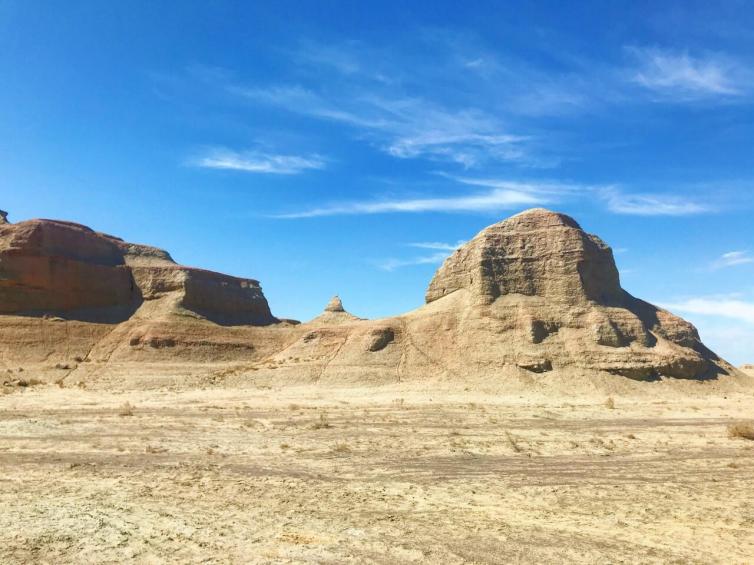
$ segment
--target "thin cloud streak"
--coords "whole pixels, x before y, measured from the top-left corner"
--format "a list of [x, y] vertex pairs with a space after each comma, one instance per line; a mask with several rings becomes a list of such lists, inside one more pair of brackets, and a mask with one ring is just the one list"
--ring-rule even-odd
[[449, 197], [402, 199], [378, 201], [362, 201], [352, 202], [273, 216], [282, 219], [291, 219], [346, 215], [365, 215], [385, 213], [455, 212], [493, 212], [523, 206], [529, 206], [547, 204], [551, 200], [543, 196], [515, 190], [494, 189], [489, 191], [475, 194]]
[[439, 242], [425, 242], [409, 243], [408, 245], [411, 247], [433, 250], [452, 251], [457, 249], [462, 246], [466, 242], [463, 240], [458, 240], [455, 244]]
[[711, 316], [729, 318], [743, 321], [750, 324], [754, 324], [754, 303], [744, 301], [736, 299], [721, 297], [697, 297], [678, 302], [661, 304], [663, 308], [674, 311]]
[[712, 269], [718, 269], [754, 263], [754, 258], [746, 251], [732, 251], [722, 254], [712, 265]]
[[636, 194], [624, 193], [615, 189], [611, 189], [604, 192], [602, 196], [610, 211], [618, 214], [648, 216], [682, 216], [698, 214], [713, 211], [711, 207], [680, 196], [661, 194]]
[[323, 158], [318, 155], [301, 156], [272, 154], [253, 151], [239, 152], [224, 149], [212, 150], [208, 155], [191, 160], [190, 164], [197, 167], [214, 169], [231, 170], [253, 173], [292, 175], [301, 173], [307, 170], [316, 170], [325, 168], [326, 163]]
[[448, 252], [439, 252], [431, 255], [405, 259], [401, 259], [391, 258], [377, 263], [377, 267], [382, 270], [391, 271], [404, 267], [432, 264], [441, 264], [448, 256]]
[[499, 161], [527, 162], [530, 158], [526, 146], [530, 136], [518, 135], [505, 131], [494, 116], [474, 108], [449, 109], [423, 98], [371, 93], [357, 84], [350, 95], [324, 95], [297, 85], [274, 86], [266, 88], [245, 88], [233, 85], [228, 87], [228, 91], [252, 101], [279, 107], [287, 111], [318, 119], [338, 122], [365, 132], [380, 150], [396, 158], [407, 159], [423, 158], [453, 162], [469, 168], [490, 160]]
[[628, 193], [615, 186], [584, 185], [549, 181], [523, 182], [489, 178], [460, 177], [441, 173], [436, 174], [468, 186], [483, 187], [488, 190], [470, 194], [446, 197], [396, 199], [346, 202], [295, 212], [279, 214], [271, 217], [288, 219], [348, 215], [363, 215], [387, 213], [407, 213], [440, 212], [453, 213], [495, 212], [524, 206], [528, 207], [549, 205], [567, 200], [574, 200], [586, 197], [604, 201], [611, 212], [626, 215], [655, 216], [683, 216], [716, 211], [711, 207], [689, 198], [666, 194]]
[[598, 191], [613, 190], [612, 186], [595, 186], [549, 181], [526, 182], [512, 181], [507, 179], [481, 178], [458, 176], [439, 173], [443, 177], [448, 178], [465, 185], [507, 190], [511, 190], [536, 194], [559, 196], [575, 195], [589, 192]]
[[675, 99], [683, 100], [702, 97], [717, 96], [739, 96], [744, 94], [744, 89], [737, 77], [735, 65], [726, 58], [719, 56], [694, 57], [685, 52], [675, 52], [653, 48], [629, 48], [629, 51], [639, 60], [639, 67], [630, 79], [634, 82], [657, 93]]

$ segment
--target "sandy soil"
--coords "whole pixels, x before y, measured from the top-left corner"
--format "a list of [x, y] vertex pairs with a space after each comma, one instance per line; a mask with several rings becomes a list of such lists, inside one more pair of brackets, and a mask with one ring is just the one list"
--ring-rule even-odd
[[561, 399], [384, 389], [331, 390], [311, 387], [276, 390], [213, 389], [186, 391], [107, 392], [39, 386], [0, 396], [0, 563], [118, 563], [129, 560], [144, 563], [509, 563], [602, 562], [751, 563], [754, 558], [754, 441], [727, 437], [728, 423], [754, 418], [754, 399], [746, 395], [641, 399], [615, 398], [613, 409], [604, 397]]

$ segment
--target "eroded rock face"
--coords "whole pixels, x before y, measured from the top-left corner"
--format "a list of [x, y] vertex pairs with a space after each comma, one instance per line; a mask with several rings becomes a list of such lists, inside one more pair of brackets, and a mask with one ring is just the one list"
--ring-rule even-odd
[[[702, 344], [695, 328], [686, 321], [631, 296], [621, 288], [611, 249], [598, 237], [585, 233], [573, 219], [565, 215], [542, 209], [533, 208], [485, 229], [446, 260], [433, 279], [426, 294], [428, 305], [450, 297], [455, 293], [464, 293], [463, 331], [459, 332], [459, 341], [473, 340], [476, 344], [467, 343], [469, 348], [482, 343], [500, 359], [530, 370], [542, 370], [546, 367], [576, 367], [618, 374], [644, 380], [666, 376], [682, 378], [702, 378], [726, 371], [719, 359]], [[491, 341], [492, 327], [498, 336]]]
[[275, 322], [258, 281], [233, 277], [199, 269], [184, 267], [175, 263], [167, 252], [153, 247], [128, 243], [78, 224], [49, 220], [32, 220], [26, 222], [0, 225], [0, 313], [27, 313], [66, 312], [74, 315], [112, 312], [127, 318], [144, 300], [154, 300], [170, 296], [176, 306], [223, 324], [267, 324]]
[[334, 295], [326, 305], [323, 312], [309, 323], [316, 324], [321, 324], [334, 325], [348, 323], [359, 320], [360, 319], [346, 311], [340, 298], [338, 295]]
[[[487, 228], [448, 258], [430, 283], [424, 306], [402, 315], [374, 321], [360, 319], [347, 312], [336, 295], [319, 316], [302, 325], [274, 319], [257, 282], [179, 265], [162, 249], [129, 243], [76, 224], [43, 220], [0, 225], [0, 314], [31, 313], [37, 316], [0, 316], [0, 357], [6, 362], [33, 359], [40, 364], [78, 365], [73, 375], [128, 378], [128, 363], [149, 363], [151, 375], [183, 363], [178, 379], [190, 365], [197, 373], [213, 363], [238, 362], [249, 372], [234, 373], [235, 382], [294, 383], [387, 383], [438, 379], [448, 382], [504, 382], [518, 378], [527, 383], [561, 382], [569, 392], [572, 382], [632, 381], [673, 378], [702, 380], [739, 373], [703, 345], [695, 328], [681, 318], [631, 296], [621, 288], [611, 249], [597, 237], [587, 234], [569, 216], [535, 208]], [[94, 323], [75, 313], [85, 310], [109, 311], [125, 312], [117, 321]]]
[[327, 312], [345, 312], [342, 302], [339, 296], [335, 294], [331, 299], [326, 306], [324, 310]]
[[46, 220], [34, 220], [15, 224], [0, 225], [0, 312], [7, 313], [45, 311], [59, 311], [122, 306], [130, 304], [138, 298], [139, 293], [117, 243], [92, 231], [84, 226], [72, 223]]
[[478, 302], [489, 304], [502, 295], [513, 294], [544, 297], [549, 300], [573, 303], [592, 300], [604, 304], [621, 302], [623, 295], [611, 249], [597, 237], [584, 232], [573, 219], [565, 215], [542, 209], [534, 209], [519, 214], [485, 229], [446, 260], [433, 279], [426, 294], [426, 301], [431, 302], [462, 288], [468, 289]]

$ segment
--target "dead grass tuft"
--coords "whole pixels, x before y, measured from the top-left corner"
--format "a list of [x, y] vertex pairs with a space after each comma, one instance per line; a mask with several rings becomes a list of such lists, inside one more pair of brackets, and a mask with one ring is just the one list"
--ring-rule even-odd
[[339, 443], [335, 445], [335, 446], [332, 450], [333, 453], [340, 454], [344, 454], [351, 453], [351, 449], [349, 445], [345, 443]]
[[326, 412], [321, 412], [319, 417], [319, 421], [318, 421], [313, 425], [313, 429], [317, 430], [322, 429], [328, 429], [333, 427], [329, 422], [328, 416]]
[[122, 417], [133, 416], [134, 406], [127, 401], [119, 407], [117, 414]]
[[754, 424], [746, 422], [740, 422], [729, 425], [727, 429], [728, 437], [733, 438], [739, 438], [754, 441]]
[[509, 443], [513, 449], [516, 453], [521, 453], [523, 450], [509, 431], [506, 430], [505, 433], [507, 439]]

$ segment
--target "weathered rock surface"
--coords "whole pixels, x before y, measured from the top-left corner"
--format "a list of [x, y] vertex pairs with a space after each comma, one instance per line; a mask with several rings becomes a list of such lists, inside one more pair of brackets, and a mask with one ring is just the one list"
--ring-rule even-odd
[[575, 304], [591, 301], [606, 305], [622, 303], [623, 294], [611, 249], [597, 237], [584, 232], [571, 217], [541, 209], [532, 209], [487, 228], [458, 250], [444, 263], [431, 282], [425, 300], [431, 302], [460, 289], [467, 289], [478, 304], [489, 304], [502, 295], [538, 296], [553, 301]]
[[146, 300], [169, 298], [175, 308], [185, 310], [219, 323], [266, 324], [275, 322], [258, 282], [177, 265], [167, 252], [156, 248], [128, 243], [74, 223], [48, 220], [32, 220], [27, 222], [0, 225], [0, 313], [39, 314], [61, 314], [68, 318], [91, 319], [127, 318]]
[[[123, 384], [133, 373], [127, 367], [149, 367], [152, 376], [171, 374], [170, 383], [189, 382], [188, 374], [212, 374], [211, 382], [268, 385], [284, 383], [381, 384], [408, 381], [425, 381], [506, 383], [516, 380], [542, 387], [554, 379], [569, 386], [594, 386], [592, 379], [616, 379], [615, 383], [670, 378], [698, 380], [742, 377], [741, 373], [706, 348], [692, 325], [666, 311], [635, 298], [623, 290], [610, 248], [597, 237], [587, 234], [568, 216], [535, 208], [488, 227], [448, 258], [430, 283], [424, 306], [402, 315], [379, 320], [363, 320], [347, 312], [336, 295], [311, 322], [300, 324], [273, 318], [258, 282], [180, 266], [164, 250], [128, 243], [75, 224], [42, 220], [0, 225], [0, 334], [0, 354], [7, 365], [31, 362], [38, 367], [70, 366], [66, 379]], [[80, 313], [116, 312], [121, 318], [94, 322]]]
[[324, 310], [327, 312], [345, 312], [342, 302], [339, 296], [335, 294], [326, 306]]
[[347, 323], [360, 320], [359, 318], [346, 311], [339, 296], [335, 294], [325, 307], [323, 312], [317, 317], [312, 320], [309, 324], [322, 324], [331, 325]]

